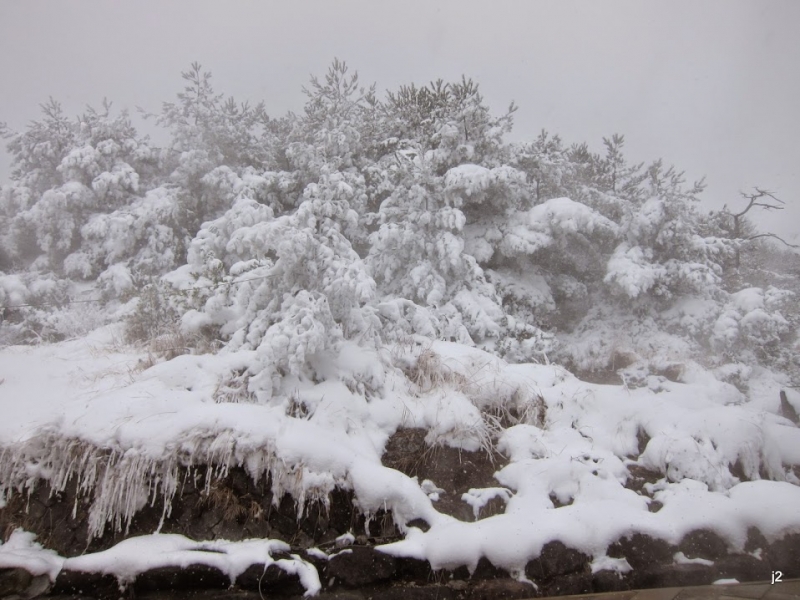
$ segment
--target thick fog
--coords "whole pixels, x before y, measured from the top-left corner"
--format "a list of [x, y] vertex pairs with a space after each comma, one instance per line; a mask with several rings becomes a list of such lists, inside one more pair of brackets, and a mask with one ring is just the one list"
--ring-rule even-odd
[[[644, 2], [407, 2], [378, 5], [362, 1], [301, 3], [240, 1], [114, 2], [88, 1], [64, 3], [0, 1], [0, 119], [17, 131], [38, 116], [38, 105], [53, 95], [71, 115], [107, 97], [117, 106], [155, 111], [181, 88], [180, 72], [195, 60], [213, 72], [216, 89], [241, 99], [264, 100], [271, 115], [302, 110], [302, 87], [312, 74], [322, 74], [334, 56], [342, 59], [359, 72], [364, 83], [377, 82], [380, 90], [404, 83], [457, 78], [463, 73], [475, 79], [496, 111], [513, 100], [519, 105], [513, 139], [532, 139], [543, 127], [570, 142], [588, 141], [593, 149], [601, 150], [601, 137], [622, 132], [630, 158], [646, 161], [660, 157], [686, 171], [689, 180], [707, 176], [706, 200], [714, 205], [737, 204], [739, 191], [758, 185], [770, 189], [790, 205], [783, 213], [757, 216], [761, 225], [794, 238], [800, 218], [800, 125], [795, 106], [800, 89], [800, 40], [794, 31], [800, 20], [800, 5], [790, 1]], [[0, 178], [9, 176], [9, 156], [0, 152]]]

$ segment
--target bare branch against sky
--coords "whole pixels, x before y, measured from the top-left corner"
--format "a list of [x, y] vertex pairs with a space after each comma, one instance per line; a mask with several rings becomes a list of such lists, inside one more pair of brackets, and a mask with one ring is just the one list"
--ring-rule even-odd
[[[486, 97], [498, 111], [514, 99], [518, 106], [514, 139], [533, 138], [542, 127], [559, 134], [568, 142], [585, 140], [598, 149], [602, 135], [625, 133], [629, 155], [637, 161], [662, 157], [687, 172], [689, 180], [707, 175], [709, 205], [722, 206], [758, 184], [773, 190], [788, 202], [783, 213], [759, 215], [760, 223], [796, 240], [800, 218], [800, 121], [795, 113], [800, 92], [800, 36], [795, 35], [800, 18], [800, 3], [792, 0], [661, 1], [429, 2], [416, 0], [399, 3], [347, 2], [173, 1], [137, 0], [111, 3], [103, 0], [60, 2], [0, 0], [0, 119], [18, 130], [38, 115], [38, 105], [52, 95], [72, 114], [107, 97], [118, 106], [156, 110], [181, 87], [180, 74], [195, 59], [213, 72], [217, 89], [243, 100], [264, 100], [272, 115], [302, 108], [302, 88], [312, 73], [321, 74], [336, 55], [360, 72], [362, 82], [377, 82], [380, 90], [403, 83], [472, 76], [480, 83]], [[0, 177], [8, 176], [8, 156], [1, 154]]]

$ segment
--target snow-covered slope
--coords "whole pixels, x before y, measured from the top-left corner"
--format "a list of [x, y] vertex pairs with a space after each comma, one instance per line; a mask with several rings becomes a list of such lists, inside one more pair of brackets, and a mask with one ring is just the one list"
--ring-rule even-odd
[[[324, 377], [321, 384], [297, 379], [294, 394], [262, 404], [241, 401], [220, 391], [255, 362], [253, 351], [181, 356], [146, 368], [141, 355], [116, 343], [118, 328], [111, 325], [79, 340], [32, 347], [11, 347], [0, 350], [0, 445], [0, 486], [2, 502], [45, 479], [54, 491], [64, 490], [72, 476], [78, 479], [81, 491], [91, 498], [90, 535], [100, 536], [108, 525], [122, 530], [147, 503], [163, 503], [165, 516], [178, 490], [180, 468], [208, 464], [207, 482], [240, 465], [255, 479], [270, 477], [274, 498], [290, 493], [302, 506], [311, 499], [324, 499], [337, 486], [353, 491], [358, 508], [367, 515], [389, 509], [405, 539], [382, 547], [386, 553], [427, 559], [434, 568], [466, 566], [473, 570], [482, 556], [523, 579], [525, 565], [548, 541], [559, 540], [605, 564], [607, 546], [621, 537], [638, 531], [676, 544], [690, 530], [711, 529], [741, 552], [750, 527], [757, 527], [770, 541], [800, 530], [800, 488], [796, 468], [800, 463], [800, 430], [791, 421], [766, 410], [777, 390], [766, 372], [757, 396], [750, 399], [696, 367], [687, 368], [684, 384], [650, 376], [646, 386], [634, 389], [581, 382], [558, 365], [511, 365], [485, 352], [460, 344], [418, 340], [376, 351], [345, 342], [335, 357], [319, 356], [314, 366]], [[463, 500], [475, 505], [497, 496], [507, 499], [505, 513], [467, 523], [438, 511], [431, 485], [381, 465], [381, 457], [388, 438], [403, 426], [427, 429], [427, 442], [470, 450], [493, 449], [505, 455], [509, 463], [494, 475], [501, 490], [474, 490]], [[664, 474], [643, 496], [625, 487], [633, 463]], [[408, 525], [418, 518], [430, 525], [427, 531]], [[730, 470], [735, 465], [748, 481], [740, 481]], [[789, 400], [797, 407], [799, 394], [790, 391]], [[662, 507], [653, 513], [648, 505], [656, 500]]]

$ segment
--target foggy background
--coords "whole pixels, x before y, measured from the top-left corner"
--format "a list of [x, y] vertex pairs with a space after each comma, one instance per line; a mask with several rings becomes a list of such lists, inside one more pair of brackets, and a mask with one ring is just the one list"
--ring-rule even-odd
[[[788, 203], [786, 211], [756, 215], [759, 225], [797, 241], [800, 221], [800, 120], [795, 113], [800, 91], [800, 1], [639, 1], [449, 2], [409, 1], [381, 4], [366, 1], [304, 2], [145, 0], [118, 2], [87, 0], [64, 2], [0, 0], [0, 119], [17, 131], [39, 116], [39, 104], [54, 96], [71, 116], [108, 96], [116, 108], [129, 107], [141, 132], [153, 131], [135, 115], [137, 105], [154, 113], [184, 87], [179, 73], [196, 60], [213, 73], [214, 88], [241, 101], [264, 101], [271, 117], [303, 109], [302, 89], [312, 74], [323, 75], [334, 56], [346, 61], [365, 85], [377, 82], [379, 91], [412, 82], [423, 85], [434, 79], [456, 80], [464, 74], [475, 79], [495, 112], [504, 111], [512, 100], [519, 104], [512, 140], [532, 140], [542, 128], [560, 135], [567, 143], [587, 141], [593, 151], [603, 151], [601, 138], [618, 132], [626, 135], [626, 153], [631, 162], [661, 158], [685, 171], [689, 182], [706, 175], [708, 187], [703, 197], [708, 206], [742, 206], [738, 192], [760, 185]], [[5, 182], [10, 170], [5, 145], [0, 153], [0, 181]]]

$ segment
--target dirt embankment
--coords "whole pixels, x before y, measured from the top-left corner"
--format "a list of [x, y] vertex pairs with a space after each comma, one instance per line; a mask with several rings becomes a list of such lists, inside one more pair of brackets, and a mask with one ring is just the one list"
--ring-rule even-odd
[[[545, 544], [540, 556], [529, 562], [524, 573], [537, 587], [512, 579], [509, 574], [482, 558], [472, 575], [464, 567], [451, 571], [432, 571], [427, 561], [392, 557], [375, 550], [375, 546], [400, 539], [390, 514], [380, 513], [367, 520], [355, 508], [351, 492], [335, 490], [328, 506], [310, 504], [299, 521], [295, 504], [288, 496], [273, 506], [269, 480], [256, 483], [241, 469], [233, 469], [206, 489], [203, 469], [185, 473], [182, 488], [161, 528], [161, 533], [179, 533], [196, 540], [266, 538], [287, 541], [293, 553], [316, 566], [322, 586], [321, 598], [351, 600], [372, 598], [435, 599], [523, 598], [657, 587], [703, 585], [725, 577], [746, 581], [769, 580], [773, 571], [782, 571], [784, 578], [800, 577], [800, 534], [790, 534], [770, 544], [759, 531], [752, 529], [744, 553], [732, 554], [724, 540], [709, 530], [692, 531], [677, 546], [639, 533], [616, 541], [607, 549], [610, 557], [625, 558], [633, 570], [623, 575], [611, 570], [592, 571], [590, 557], [557, 541]], [[36, 533], [39, 542], [66, 557], [107, 549], [126, 538], [158, 531], [163, 509], [157, 504], [140, 510], [125, 534], [109, 531], [101, 538], [88, 541], [87, 502], [77, 497], [74, 482], [63, 494], [52, 495], [46, 486], [38, 486], [31, 495], [14, 495], [0, 512], [0, 530], [7, 536], [17, 527]], [[496, 486], [492, 474], [505, 463], [503, 457], [426, 446], [423, 430], [410, 429], [397, 432], [386, 448], [384, 463], [422, 481], [428, 479], [444, 490], [436, 506], [441, 511], [463, 520], [474, 519], [473, 509], [460, 498], [469, 489]], [[203, 598], [224, 597], [301, 597], [304, 591], [298, 577], [276, 567], [253, 564], [232, 584], [222, 572], [204, 565], [156, 569], [140, 574], [124, 591], [125, 597]], [[111, 576], [62, 570], [53, 584], [18, 569], [0, 569], [0, 597], [44, 594], [117, 599], [121, 594], [117, 581]], [[659, 474], [633, 467], [627, 487], [646, 495], [646, 483], [660, 478]], [[496, 498], [480, 509], [479, 519], [503, 512], [503, 499]], [[354, 535], [353, 544], [343, 549], [336, 538], [351, 531]], [[326, 559], [310, 548], [319, 548], [330, 555]], [[652, 511], [661, 509], [657, 502], [650, 502]]]

